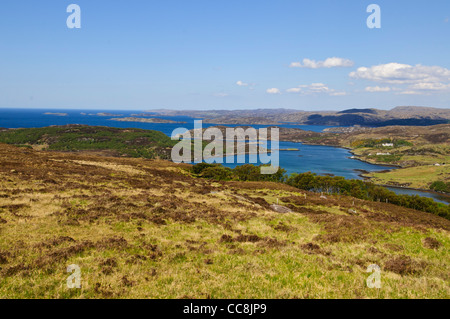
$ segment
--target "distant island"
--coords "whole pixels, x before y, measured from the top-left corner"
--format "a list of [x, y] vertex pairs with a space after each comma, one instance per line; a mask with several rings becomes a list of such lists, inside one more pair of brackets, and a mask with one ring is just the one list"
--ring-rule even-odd
[[119, 116], [123, 116], [123, 114], [116, 114], [104, 112], [100, 112], [102, 113], [92, 114], [89, 115], [105, 116], [109, 116], [114, 117]]
[[59, 116], [68, 116], [68, 113], [57, 113], [48, 112], [44, 113], [44, 115], [48, 115]]
[[109, 119], [113, 121], [128, 122], [137, 122], [146, 123], [165, 124], [182, 124], [187, 122], [184, 122], [169, 120], [158, 118], [144, 118], [130, 117], [126, 117], [124, 118], [117, 118]]
[[114, 117], [123, 116], [123, 114], [116, 114], [104, 112], [96, 113], [90, 113], [88, 114], [84, 112], [80, 113], [81, 115], [98, 116], [107, 116]]

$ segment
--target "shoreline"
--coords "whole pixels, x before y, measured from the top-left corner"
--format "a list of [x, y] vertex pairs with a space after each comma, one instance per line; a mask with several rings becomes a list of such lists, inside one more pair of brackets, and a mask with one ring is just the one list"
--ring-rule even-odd
[[[443, 193], [435, 191], [430, 189], [418, 188], [407, 187], [388, 185], [380, 183], [373, 182], [373, 177], [367, 176], [363, 174], [369, 174], [373, 172], [364, 170], [358, 169], [353, 170], [360, 173], [357, 175], [364, 180], [369, 181], [378, 186], [400, 189], [431, 193], [443, 197], [448, 198], [450, 204], [450, 193]], [[281, 140], [279, 141], [299, 143], [303, 145], [318, 146], [324, 146], [338, 148], [348, 150], [352, 155], [351, 159], [357, 160], [368, 164], [380, 166], [393, 167], [390, 169], [385, 170], [390, 171], [406, 168], [402, 166], [395, 164], [383, 164], [375, 163], [365, 160], [356, 154], [355, 154], [353, 149], [348, 147], [342, 146], [329, 145], [321, 144], [310, 143], [296, 142], [288, 140]]]
[[424, 192], [437, 195], [444, 198], [443, 200], [449, 203], [450, 205], [450, 194], [446, 193], [437, 192], [432, 190], [416, 188], [403, 187], [395, 186], [380, 184], [375, 184], [386, 188], [391, 188], [407, 190]]

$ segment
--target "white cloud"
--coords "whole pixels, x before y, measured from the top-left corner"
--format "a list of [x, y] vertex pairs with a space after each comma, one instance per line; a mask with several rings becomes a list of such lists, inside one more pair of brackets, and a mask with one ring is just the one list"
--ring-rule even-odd
[[292, 62], [289, 67], [292, 68], [299, 68], [303, 67], [301, 63], [302, 62]]
[[296, 88], [291, 88], [286, 90], [286, 92], [291, 93], [300, 93], [302, 90], [302, 88], [298, 87]]
[[347, 92], [339, 91], [341, 92], [333, 92], [329, 94], [332, 96], [346, 96], [347, 94]]
[[326, 93], [331, 91], [325, 84], [321, 83], [313, 83], [310, 85], [304, 85], [299, 87], [304, 87], [310, 90], [311, 92], [316, 93]]
[[[350, 73], [349, 76], [353, 78], [367, 80], [382, 83], [395, 84], [404, 86], [403, 91], [399, 94], [428, 94], [432, 92], [436, 92], [450, 90], [450, 70], [439, 66], [426, 66], [418, 64], [414, 66], [406, 64], [394, 63], [390, 63], [369, 67], [363, 67], [359, 68], [355, 71]], [[372, 92], [385, 92], [386, 88], [382, 88], [378, 87], [367, 87], [365, 91]], [[390, 89], [394, 91], [399, 89]]]
[[350, 77], [358, 79], [363, 79], [378, 82], [394, 84], [404, 84], [427, 83], [431, 83], [443, 81], [450, 81], [450, 70], [437, 66], [425, 66], [419, 65], [413, 66], [405, 64], [393, 63], [384, 64], [370, 67], [371, 68], [364, 67], [358, 68], [357, 71], [350, 73]]
[[407, 91], [403, 91], [397, 94], [406, 95], [419, 95], [424, 93], [416, 91], [410, 90], [405, 90]]
[[380, 86], [370, 87], [371, 86], [365, 88], [366, 93], [367, 92], [390, 92], [391, 90], [391, 88], [389, 87], [378, 87]]
[[277, 88], [270, 88], [269, 90], [268, 88], [266, 92], [269, 94], [281, 94], [281, 91]]
[[303, 64], [300, 62], [292, 62], [290, 65], [291, 68], [308, 68], [315, 69], [322, 68], [345, 67], [352, 67], [354, 64], [354, 62], [348, 59], [341, 58], [335, 57], [331, 57], [333, 58], [327, 58], [326, 60], [322, 61], [317, 61], [305, 58], [304, 60], [303, 58]]
[[291, 93], [299, 93], [303, 95], [316, 94], [328, 94], [331, 96], [343, 96], [348, 94], [346, 92], [338, 91], [331, 89], [326, 85], [322, 83], [313, 83], [309, 85], [299, 85], [298, 87], [287, 89], [286, 92]]
[[230, 95], [226, 93], [217, 93], [215, 94], [214, 95], [214, 96], [219, 97], [226, 97]]
[[235, 83], [239, 86], [249, 86], [249, 84], [247, 83], [241, 82], [243, 81], [238, 81]]
[[440, 82], [436, 82], [438, 83], [419, 83], [412, 85], [409, 86], [410, 89], [417, 90], [426, 90], [437, 91], [450, 89], [450, 84], [444, 84]]

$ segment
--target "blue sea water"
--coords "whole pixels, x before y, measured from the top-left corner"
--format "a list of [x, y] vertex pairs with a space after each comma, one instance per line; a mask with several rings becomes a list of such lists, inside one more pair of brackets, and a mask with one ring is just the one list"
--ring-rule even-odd
[[[162, 124], [154, 123], [124, 122], [112, 121], [113, 116], [99, 116], [98, 113], [108, 113], [120, 115], [120, 117], [129, 117], [133, 114], [141, 114], [141, 110], [116, 110], [112, 111], [98, 110], [66, 110], [44, 109], [0, 109], [0, 128], [20, 128], [43, 127], [54, 125], [81, 124], [96, 126], [104, 126], [122, 128], [135, 128], [148, 129], [160, 131], [170, 136], [173, 130], [182, 127], [190, 130], [194, 128], [194, 118], [182, 116], [169, 117], [165, 116], [150, 116], [157, 118], [167, 119], [179, 122], [187, 122], [182, 124], [178, 123], [166, 123]], [[351, 179], [361, 179], [358, 170], [373, 171], [392, 169], [392, 167], [371, 164], [350, 158], [351, 154], [347, 149], [325, 146], [316, 146], [290, 142], [280, 142], [279, 149], [298, 149], [298, 151], [280, 151], [280, 166], [286, 170], [289, 174], [293, 173], [312, 172], [322, 175], [326, 174], [345, 177]], [[391, 188], [398, 193], [416, 194], [434, 199], [445, 204], [449, 199], [432, 192], [424, 192], [413, 190]], [[297, 125], [283, 124], [282, 127], [290, 127], [319, 132], [331, 126]], [[67, 116], [49, 115], [47, 113], [67, 113]], [[216, 125], [204, 123], [203, 127], [205, 128]], [[256, 129], [268, 126], [262, 125], [253, 125]], [[223, 164], [232, 168], [238, 164]], [[238, 125], [227, 125], [232, 127]]]
[[[114, 117], [129, 117], [133, 114], [139, 114], [144, 113], [140, 110], [130, 110], [122, 111], [116, 110], [112, 111], [98, 110], [66, 110], [44, 109], [5, 109], [0, 109], [0, 128], [20, 128], [43, 127], [54, 125], [81, 124], [99, 126], [105, 126], [121, 128], [138, 128], [155, 130], [160, 131], [170, 136], [173, 130], [180, 127], [185, 128], [189, 130], [194, 128], [194, 120], [201, 120], [200, 119], [183, 116], [150, 116], [153, 118], [158, 118], [171, 120], [179, 122], [187, 122], [182, 124], [176, 123], [165, 123], [161, 124], [155, 123], [125, 122], [112, 121], [113, 116], [99, 116], [98, 113], [110, 113], [116, 115], [122, 115]], [[282, 125], [285, 127], [293, 127], [311, 131], [320, 132], [329, 126], [301, 125]], [[48, 115], [44, 113], [66, 113], [68, 116]], [[256, 129], [269, 126], [266, 125], [253, 125]], [[217, 125], [204, 123], [203, 128]], [[230, 126], [238, 126], [236, 125], [227, 125]]]

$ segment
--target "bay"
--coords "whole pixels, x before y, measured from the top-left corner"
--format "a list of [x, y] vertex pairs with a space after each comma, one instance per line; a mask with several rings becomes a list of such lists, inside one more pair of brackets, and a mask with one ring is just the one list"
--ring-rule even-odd
[[[54, 125], [80, 124], [96, 126], [104, 126], [120, 128], [135, 128], [148, 129], [160, 131], [170, 136], [173, 130], [181, 127], [189, 130], [194, 128], [194, 118], [183, 116], [176, 116], [172, 117], [151, 115], [151, 117], [187, 123], [156, 123], [124, 122], [112, 121], [111, 118], [124, 117], [130, 117], [134, 114], [141, 114], [141, 110], [113, 110], [107, 111], [103, 110], [31, 109], [19, 109], [5, 108], [0, 110], [0, 127], [7, 128], [20, 128], [43, 127]], [[357, 170], [362, 170], [371, 172], [391, 169], [393, 167], [371, 164], [351, 158], [352, 154], [347, 149], [325, 146], [308, 145], [290, 142], [280, 142], [280, 149], [298, 149], [298, 151], [280, 151], [280, 166], [286, 170], [288, 174], [295, 173], [312, 172], [321, 175], [342, 176], [349, 179], [362, 179]], [[427, 197], [446, 204], [450, 202], [448, 198], [437, 193], [417, 190], [389, 188], [398, 194], [417, 195]], [[283, 123], [281, 127], [291, 127], [317, 132], [333, 126], [301, 125], [294, 125]], [[253, 125], [255, 129], [266, 127], [268, 125]], [[102, 116], [102, 114], [109, 113], [121, 116]], [[204, 123], [203, 128], [217, 125]], [[228, 164], [223, 165], [234, 168], [237, 164]], [[226, 125], [232, 127], [240, 125]]]

